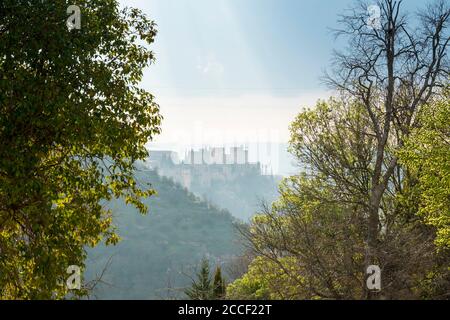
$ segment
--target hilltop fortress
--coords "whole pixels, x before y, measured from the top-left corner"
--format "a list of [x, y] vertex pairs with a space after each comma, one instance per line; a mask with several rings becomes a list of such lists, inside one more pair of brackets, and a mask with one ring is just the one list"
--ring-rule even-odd
[[229, 154], [224, 147], [214, 148], [203, 148], [199, 150], [190, 150], [186, 152], [184, 160], [180, 162], [177, 153], [172, 151], [150, 151], [150, 156], [147, 162], [149, 168], [157, 170], [160, 175], [168, 177], [172, 179], [176, 182], [189, 189], [193, 189], [193, 186], [211, 187], [215, 183], [235, 180], [240, 177], [247, 176], [259, 176], [267, 173], [268, 169], [267, 166], [261, 166], [260, 162], [252, 163], [248, 162], [248, 151], [243, 147], [231, 147]]

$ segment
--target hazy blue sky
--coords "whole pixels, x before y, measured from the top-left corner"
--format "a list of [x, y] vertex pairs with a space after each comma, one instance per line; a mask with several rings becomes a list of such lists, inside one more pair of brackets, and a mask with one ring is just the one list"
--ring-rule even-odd
[[[302, 107], [313, 104], [319, 98], [324, 98], [329, 94], [320, 81], [320, 76], [330, 64], [332, 50], [338, 46], [328, 28], [336, 27], [337, 15], [343, 12], [354, 0], [240, 0], [121, 0], [122, 4], [140, 8], [157, 22], [159, 33], [152, 48], [156, 54], [157, 62], [146, 72], [143, 86], [155, 94], [165, 117], [162, 135], [156, 139], [157, 142], [186, 144], [219, 144], [223, 142], [245, 142], [249, 140], [287, 141], [289, 124]], [[424, 1], [405, 0], [407, 8], [415, 8]]]

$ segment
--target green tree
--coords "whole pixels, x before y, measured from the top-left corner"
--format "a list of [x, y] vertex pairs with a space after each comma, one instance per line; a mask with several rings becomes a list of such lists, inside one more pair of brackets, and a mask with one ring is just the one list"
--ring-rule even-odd
[[[147, 157], [146, 143], [159, 132], [161, 117], [151, 94], [138, 87], [144, 70], [154, 59], [153, 53], [144, 45], [152, 43], [156, 34], [155, 24], [137, 9], [120, 9], [117, 0], [81, 0], [77, 2], [81, 10], [81, 28], [69, 30], [66, 25], [68, 2], [63, 0], [47, 1], [27, 1], [5, 0], [0, 2], [0, 271], [0, 299], [35, 299], [64, 298], [69, 291], [65, 285], [68, 265], [77, 265], [84, 269], [85, 246], [94, 246], [104, 239], [109, 244], [118, 242], [110, 211], [103, 207], [100, 202], [121, 197], [144, 213], [146, 209], [140, 199], [155, 193], [150, 188], [138, 185], [133, 177], [135, 161]], [[83, 295], [85, 290], [77, 290], [74, 295]]]
[[434, 226], [437, 230], [436, 241], [437, 246], [441, 249], [450, 250], [450, 128], [449, 124], [450, 114], [450, 89], [447, 89], [445, 96], [441, 99], [428, 104], [421, 111], [418, 117], [419, 126], [413, 130], [405, 145], [399, 153], [401, 162], [405, 164], [409, 169], [411, 175], [415, 176], [418, 180], [417, 187], [419, 194], [419, 214], [423, 216], [427, 224]]
[[[370, 116], [362, 105], [355, 101], [343, 101], [332, 99], [327, 102], [318, 102], [315, 108], [301, 112], [291, 126], [291, 150], [304, 168], [304, 172], [286, 179], [279, 185], [280, 199], [270, 207], [264, 207], [262, 213], [254, 218], [249, 228], [243, 228], [242, 232], [257, 258], [250, 266], [248, 273], [228, 287], [228, 297], [245, 296], [255, 298], [262, 295], [275, 299], [364, 299], [369, 297], [365, 280], [368, 248], [367, 231], [370, 191], [370, 178], [374, 169], [376, 139], [371, 133], [368, 120]], [[432, 239], [435, 233], [417, 214], [417, 203], [408, 200], [414, 197], [407, 171], [400, 167], [399, 173], [391, 177], [381, 212], [383, 231], [378, 238], [380, 251], [375, 262], [382, 269], [382, 283], [386, 284], [378, 295], [389, 299], [429, 297], [433, 298], [443, 297], [449, 286], [448, 271], [445, 267], [448, 255], [436, 252]], [[393, 157], [387, 150], [385, 158]], [[439, 288], [433, 291], [427, 288]]]
[[[247, 273], [242, 277], [227, 285], [226, 298], [236, 300], [265, 300], [269, 299], [276, 300], [284, 300], [295, 299], [299, 297], [299, 290], [305, 286], [300, 286], [302, 279], [297, 271], [295, 277], [291, 277], [298, 264], [296, 259], [292, 257], [285, 258], [281, 258], [276, 261], [262, 256], [258, 256], [250, 263]], [[285, 270], [291, 270], [293, 273], [286, 273]]]
[[[442, 268], [448, 261], [448, 255], [436, 252], [432, 239], [437, 235], [429, 224], [439, 225], [437, 239], [445, 238], [447, 220], [439, 211], [446, 208], [442, 189], [449, 189], [443, 175], [433, 173], [435, 179], [427, 178], [440, 186], [429, 192], [436, 201], [432, 214], [417, 216], [418, 201], [416, 184], [408, 169], [399, 163], [398, 153], [418, 123], [419, 113], [429, 103], [443, 96], [443, 88], [448, 81], [448, 26], [450, 22], [450, 9], [445, 1], [437, 1], [419, 12], [420, 25], [413, 28], [403, 10], [402, 1], [380, 0], [376, 2], [380, 9], [379, 26], [370, 26], [367, 22], [368, 3], [359, 3], [340, 19], [342, 28], [335, 33], [349, 40], [347, 52], [336, 52], [333, 71], [326, 79], [327, 83], [339, 92], [341, 98], [318, 103], [314, 109], [301, 112], [291, 126], [291, 151], [298, 160], [303, 172], [287, 179], [281, 184], [279, 201], [269, 208], [264, 208], [263, 215], [254, 220], [244, 235], [257, 256], [267, 258], [299, 286], [292, 286], [296, 298], [370, 299], [378, 297], [391, 298], [443, 297], [449, 286], [449, 268]], [[367, 265], [380, 265], [384, 287], [381, 293], [371, 292], [364, 283]], [[431, 293], [424, 284], [437, 279], [444, 295], [437, 292]], [[295, 258], [294, 268], [286, 268], [280, 261], [286, 258]], [[443, 147], [441, 154], [448, 157], [448, 151]]]
[[220, 299], [225, 297], [226, 291], [226, 283], [224, 277], [222, 276], [221, 267], [217, 266], [214, 274], [213, 285], [213, 298], [216, 299]]
[[190, 287], [185, 290], [185, 294], [192, 300], [209, 300], [213, 298], [213, 290], [212, 279], [211, 279], [209, 262], [205, 257], [201, 263], [200, 269], [197, 274], [197, 279], [192, 279], [192, 283]]
[[347, 52], [336, 52], [331, 75], [327, 77], [327, 83], [347, 99], [355, 99], [362, 105], [369, 115], [368, 124], [371, 130], [367, 133], [375, 137], [375, 147], [373, 169], [370, 175], [368, 201], [366, 266], [376, 264], [383, 252], [379, 242], [384, 232], [383, 214], [385, 197], [389, 197], [389, 186], [393, 177], [401, 171], [397, 154], [393, 151], [401, 148], [411, 129], [416, 125], [415, 120], [421, 108], [427, 103], [441, 94], [441, 89], [448, 79], [450, 64], [448, 57], [450, 13], [450, 7], [447, 1], [438, 0], [423, 9], [419, 9], [416, 18], [420, 23], [412, 23], [403, 6], [403, 1], [391, 0], [377, 0], [376, 4], [380, 14], [375, 25], [371, 25], [367, 18], [370, 4], [366, 2], [359, 2], [350, 10], [340, 17], [340, 29], [336, 31], [336, 36], [344, 36], [348, 41]]

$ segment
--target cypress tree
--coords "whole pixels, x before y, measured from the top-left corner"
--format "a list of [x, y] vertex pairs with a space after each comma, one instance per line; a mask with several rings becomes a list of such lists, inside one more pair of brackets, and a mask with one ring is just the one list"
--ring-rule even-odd
[[213, 295], [214, 299], [221, 299], [225, 297], [226, 290], [225, 283], [225, 279], [222, 277], [221, 270], [220, 266], [218, 266], [215, 271], [213, 286]]

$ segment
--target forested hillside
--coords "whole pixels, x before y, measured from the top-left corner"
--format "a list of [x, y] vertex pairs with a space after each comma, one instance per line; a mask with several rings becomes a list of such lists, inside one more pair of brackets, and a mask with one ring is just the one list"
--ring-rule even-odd
[[212, 261], [223, 262], [232, 255], [239, 253], [239, 246], [236, 240], [235, 219], [226, 211], [220, 210], [200, 200], [180, 186], [165, 178], [159, 177], [155, 172], [138, 172], [137, 182], [144, 184], [150, 182], [158, 194], [144, 201], [149, 207], [149, 213], [144, 216], [138, 214], [134, 208], [121, 201], [110, 202], [108, 207], [112, 209], [118, 229], [118, 233], [123, 239], [115, 246], [101, 246], [89, 251], [85, 279], [87, 281], [98, 278], [106, 267], [106, 269], [92, 296], [101, 299], [135, 298], [139, 299], [177, 297], [184, 295], [178, 288], [189, 285], [189, 277], [202, 258], [206, 256]]
[[215, 205], [217, 204], [231, 212], [235, 216], [247, 222], [255, 213], [259, 211], [263, 203], [271, 203], [276, 200], [278, 193], [278, 184], [281, 180], [281, 176], [275, 176], [251, 174], [247, 174], [228, 181], [215, 181], [211, 187], [204, 186], [200, 183], [193, 183], [191, 190], [197, 194], [203, 199]]

